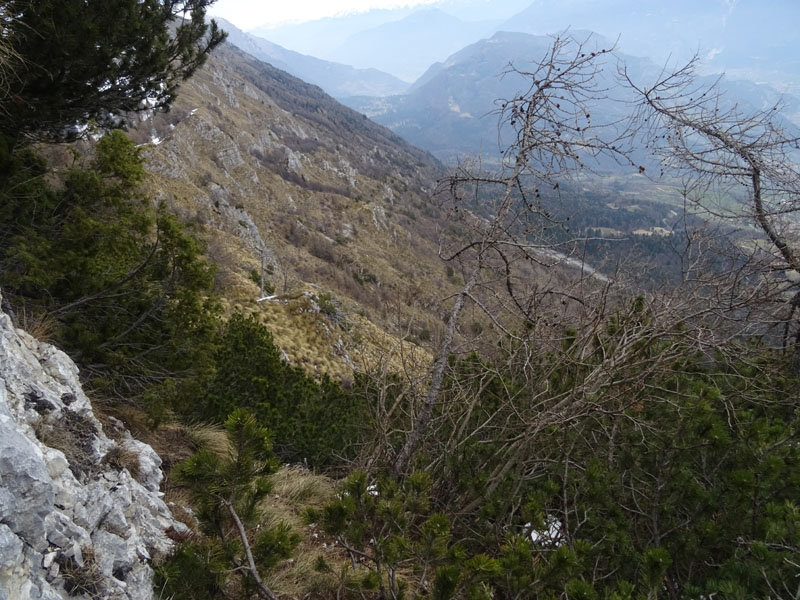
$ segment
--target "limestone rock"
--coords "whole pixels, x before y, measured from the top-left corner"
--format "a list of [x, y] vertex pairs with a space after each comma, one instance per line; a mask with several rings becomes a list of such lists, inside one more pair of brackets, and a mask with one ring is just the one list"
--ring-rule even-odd
[[151, 557], [162, 556], [172, 548], [165, 529], [186, 530], [184, 525], [175, 521], [159, 494], [161, 460], [153, 449], [123, 432], [119, 450], [139, 461], [135, 474], [105, 458], [118, 444], [105, 435], [79, 382], [77, 366], [62, 352], [16, 329], [7, 313], [0, 312], [0, 597], [4, 599], [62, 600], [81, 593], [75, 582], [87, 585], [92, 597], [125, 600], [149, 600], [153, 598]]

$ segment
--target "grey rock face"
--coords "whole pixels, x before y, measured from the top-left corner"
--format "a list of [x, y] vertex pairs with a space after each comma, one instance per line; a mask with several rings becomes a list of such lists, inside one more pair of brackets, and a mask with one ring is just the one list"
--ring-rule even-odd
[[[34, 444], [17, 430], [15, 422], [11, 416], [3, 414], [0, 418], [0, 483], [0, 520], [12, 530], [27, 539], [40, 541], [44, 539], [45, 529], [45, 519], [51, 511], [54, 503], [53, 483], [47, 471], [42, 454]], [[0, 378], [0, 405], [6, 404], [6, 391]]]
[[164, 532], [170, 527], [185, 531], [185, 526], [175, 521], [157, 492], [162, 478], [160, 458], [150, 447], [123, 433], [120, 450], [138, 456], [137, 481], [125, 468], [115, 467], [104, 457], [119, 444], [105, 436], [79, 383], [77, 367], [64, 353], [16, 329], [7, 314], [0, 312], [0, 599], [60, 600], [75, 596], [74, 581], [88, 582], [92, 597], [122, 600], [149, 600], [153, 598], [151, 560], [170, 551], [171, 543]]

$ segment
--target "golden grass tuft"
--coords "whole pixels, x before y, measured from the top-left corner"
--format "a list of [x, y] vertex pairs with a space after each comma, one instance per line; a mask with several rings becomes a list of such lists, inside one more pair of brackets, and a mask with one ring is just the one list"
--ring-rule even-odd
[[18, 327], [40, 342], [53, 343], [58, 329], [58, 321], [45, 312], [36, 311], [29, 309], [23, 304], [16, 314], [17, 324]]
[[203, 450], [208, 450], [220, 456], [227, 456], [231, 453], [232, 449], [224, 427], [218, 424], [195, 423], [190, 425], [184, 426], [187, 439], [194, 447], [196, 451]]
[[139, 454], [133, 451], [126, 449], [119, 444], [115, 444], [103, 457], [103, 462], [115, 469], [119, 471], [127, 469], [130, 475], [138, 481], [140, 474], [140, 463]]
[[[260, 524], [264, 527], [272, 527], [284, 522], [301, 536], [301, 541], [291, 558], [266, 575], [270, 585], [279, 595], [296, 598], [305, 597], [333, 597], [339, 582], [335, 574], [341, 571], [341, 567], [348, 559], [340, 547], [315, 525], [305, 523], [302, 514], [307, 507], [317, 508], [334, 497], [335, 489], [334, 481], [327, 477], [315, 474], [301, 466], [285, 466], [272, 476], [273, 489], [268, 499], [262, 504], [263, 516]], [[320, 570], [320, 564], [330, 565], [330, 569]]]
[[181, 522], [194, 531], [199, 530], [199, 523], [191, 509], [192, 503], [191, 493], [185, 488], [175, 485], [168, 479], [164, 487], [165, 494], [163, 499], [175, 519]]
[[327, 565], [337, 565], [333, 569], [340, 570], [339, 565], [347, 559], [342, 552], [332, 546], [328, 549], [302, 542], [298, 547], [293, 559], [279, 566], [267, 576], [270, 585], [278, 595], [292, 598], [311, 597], [321, 598], [326, 597], [331, 598], [336, 596], [335, 592], [338, 586], [338, 581], [334, 574], [334, 570], [324, 571], [319, 570], [320, 559]]
[[281, 469], [271, 477], [273, 488], [273, 494], [277, 496], [284, 501], [293, 504], [302, 504], [306, 506], [319, 506], [334, 496], [334, 483], [330, 478], [312, 473], [309, 469], [299, 466], [288, 466]]
[[82, 551], [83, 564], [81, 565], [73, 558], [62, 554], [56, 559], [60, 568], [59, 577], [63, 582], [64, 588], [68, 595], [99, 600], [102, 596], [104, 576], [100, 569], [95, 557], [94, 550], [90, 547], [84, 547]]

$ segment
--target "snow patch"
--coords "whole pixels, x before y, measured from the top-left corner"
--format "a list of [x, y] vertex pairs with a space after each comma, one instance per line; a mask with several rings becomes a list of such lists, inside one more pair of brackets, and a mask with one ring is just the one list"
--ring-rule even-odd
[[532, 529], [532, 523], [529, 522], [524, 525], [522, 531], [534, 544], [543, 545], [559, 546], [563, 544], [562, 523], [554, 515], [547, 515], [544, 529]]

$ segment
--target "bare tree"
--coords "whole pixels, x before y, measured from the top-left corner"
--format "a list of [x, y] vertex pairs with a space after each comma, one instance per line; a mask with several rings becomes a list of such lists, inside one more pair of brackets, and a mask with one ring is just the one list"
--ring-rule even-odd
[[[783, 337], [786, 344], [800, 301], [800, 292], [796, 283], [800, 275], [800, 255], [797, 243], [798, 224], [796, 215], [800, 209], [800, 171], [796, 163], [799, 137], [788, 130], [780, 114], [780, 104], [764, 109], [747, 110], [726, 96], [719, 79], [711, 85], [702, 82], [697, 75], [698, 57], [679, 69], [663, 71], [655, 82], [645, 85], [636, 80], [623, 65], [620, 70], [623, 80], [637, 95], [637, 104], [631, 125], [661, 160], [665, 168], [683, 178], [685, 195], [690, 210], [739, 227], [753, 225], [763, 233], [764, 242], [756, 246], [739, 244], [740, 264], [747, 264], [750, 277], [743, 277], [744, 269], [737, 273], [741, 282], [759, 289], [761, 298], [782, 308], [783, 316], [761, 318], [783, 323]], [[800, 344], [800, 330], [795, 327], [795, 344]]]
[[[544, 57], [530, 69], [508, 68], [529, 82], [527, 91], [499, 104], [500, 123], [514, 133], [498, 173], [465, 164], [439, 186], [458, 225], [449, 243], [442, 242], [440, 257], [460, 267], [465, 284], [455, 296], [426, 390], [412, 417], [412, 426], [393, 464], [395, 476], [401, 476], [433, 428], [435, 419], [449, 422], [450, 439], [431, 441], [443, 457], [471, 437], [481, 436], [469, 414], [477, 393], [470, 383], [453, 412], [440, 404], [451, 358], [463, 336], [462, 318], [468, 305], [477, 308], [513, 352], [501, 360], [515, 367], [528, 384], [524, 401], [509, 395], [501, 412], [515, 415], [513, 441], [497, 449], [508, 456], [505, 469], [524, 468], [526, 452], [521, 449], [547, 427], [611, 410], [621, 413], [649, 393], [648, 375], [669, 370], [670, 361], [687, 352], [722, 348], [743, 335], [763, 332], [763, 307], [782, 301], [792, 316], [800, 302], [785, 295], [795, 284], [783, 275], [800, 267], [790, 241], [791, 222], [786, 219], [799, 199], [793, 188], [800, 179], [788, 159], [791, 145], [798, 143], [775, 124], [774, 111], [765, 111], [746, 119], [735, 105], [725, 111], [717, 89], [694, 89], [693, 64], [665, 76], [652, 88], [639, 88], [627, 81], [645, 99], [624, 122], [593, 118], [597, 104], [614, 101], [601, 73], [611, 65], [611, 49], [591, 48], [592, 39], [579, 42], [559, 36]], [[579, 239], [552, 215], [551, 203], [558, 202], [566, 179], [591, 169], [602, 158], [613, 160], [640, 173], [646, 169], [631, 161], [630, 139], [640, 139], [643, 131], [665, 160], [687, 177], [686, 199], [714, 190], [718, 195], [746, 185], [750, 191], [750, 214], [716, 205], [705, 209], [740, 225], [744, 215], [753, 218], [771, 242], [774, 252], [728, 243], [727, 250], [737, 250], [737, 256], [723, 257], [720, 242], [687, 225], [684, 276], [678, 288], [640, 296], [647, 327], [631, 316], [612, 344], [599, 341], [610, 320], [628, 312], [634, 293], [621, 278], [602, 274], [569, 251]], [[553, 390], [546, 375], [566, 369], [579, 373], [568, 390]], [[543, 367], [540, 359], [549, 353], [560, 361]], [[486, 418], [484, 427], [494, 427], [497, 414]], [[529, 406], [537, 406], [535, 420], [527, 416]], [[513, 408], [517, 401], [524, 402], [526, 410]], [[602, 391], [606, 400], [598, 405], [597, 397]], [[503, 472], [491, 475], [499, 483]], [[571, 351], [559, 352], [566, 342]]]
[[394, 463], [395, 475], [401, 475], [428, 432], [435, 406], [439, 400], [449, 358], [454, 348], [462, 314], [469, 303], [475, 304], [501, 333], [516, 337], [504, 317], [511, 314], [518, 320], [533, 322], [537, 318], [536, 309], [544, 297], [558, 295], [573, 302], [578, 298], [567, 291], [556, 291], [555, 287], [544, 290], [526, 280], [532, 265], [547, 266], [570, 259], [558, 252], [558, 244], [546, 235], [548, 228], [559, 227], [547, 209], [544, 199], [548, 194], [558, 196], [562, 180], [603, 155], [631, 164], [620, 148], [620, 124], [616, 122], [597, 122], [592, 116], [594, 104], [608, 98], [608, 89], [603, 86], [599, 75], [613, 48], [597, 48], [591, 38], [581, 41], [557, 36], [544, 56], [528, 68], [510, 66], [507, 73], [521, 76], [528, 87], [525, 91], [501, 103], [498, 110], [501, 127], [512, 131], [513, 141], [503, 154], [499, 172], [489, 173], [482, 169], [463, 166], [442, 184], [441, 189], [461, 226], [459, 246], [441, 249], [441, 258], [461, 264], [465, 285], [455, 297], [441, 344], [437, 352], [427, 392], [413, 420], [413, 425]]
[[[663, 541], [704, 522], [704, 500], [682, 498], [686, 490], [669, 470], [686, 458], [703, 493], [719, 486], [731, 446], [720, 445], [718, 459], [709, 460], [705, 448], [716, 445], [702, 415], [715, 413], [721, 429], [748, 445], [746, 425], [758, 411], [795, 414], [797, 396], [787, 392], [785, 361], [758, 343], [776, 303], [784, 320], [796, 289], [787, 276], [797, 272], [789, 217], [792, 195], [791, 141], [769, 118], [747, 125], [733, 108], [728, 131], [712, 123], [695, 122], [669, 112], [672, 101], [650, 89], [625, 122], [595, 120], [595, 104], [613, 100], [618, 90], [605, 90], [601, 69], [611, 63], [607, 50], [587, 51], [587, 44], [557, 38], [546, 57], [527, 71], [510, 69], [528, 78], [528, 91], [498, 105], [502, 124], [515, 135], [496, 174], [478, 165], [462, 165], [439, 189], [451, 211], [450, 229], [442, 239], [440, 255], [465, 282], [454, 297], [427, 386], [394, 386], [385, 374], [379, 383], [381, 437], [388, 440], [370, 458], [375, 466], [401, 438], [399, 454], [390, 457], [395, 477], [402, 478], [413, 464], [431, 473], [438, 506], [452, 518], [454, 536], [493, 548], [518, 533], [533, 541], [534, 564], [557, 548], [587, 541], [617, 549], [616, 534], [604, 529], [580, 486], [603, 470], [619, 476], [618, 496], [609, 497], [609, 518], [636, 524], [633, 537], [641, 549], [659, 548]], [[626, 282], [625, 272], [595, 271], [571, 250], [582, 237], [570, 233], [553, 208], [567, 192], [565, 181], [605, 156], [642, 173], [624, 149], [643, 131], [667, 164], [685, 177], [686, 213], [681, 237], [682, 277], [672, 285], [646, 291]], [[648, 596], [681, 597], [693, 569], [713, 570], [707, 558], [688, 554], [641, 585]], [[610, 551], [599, 555], [586, 579], [599, 589], [621, 569]], [[743, 245], [742, 224], [746, 217], [759, 227], [768, 243]], [[470, 325], [476, 314], [491, 331], [491, 348]], [[769, 446], [776, 454], [797, 444], [791, 431]], [[534, 520], [527, 498], [539, 509], [542, 489], [553, 495]], [[743, 542], [733, 526], [719, 547]], [[765, 515], [758, 497], [750, 514], [753, 525]], [[665, 75], [666, 86], [684, 76], [679, 72]], [[730, 201], [748, 199], [749, 213]], [[531, 578], [524, 590], [548, 584]], [[691, 447], [681, 439], [691, 425]], [[671, 486], [672, 500], [661, 494]], [[654, 460], [631, 459], [637, 453]], [[663, 99], [665, 113], [655, 110]]]

